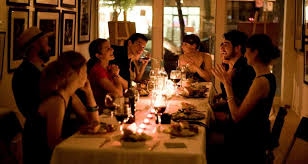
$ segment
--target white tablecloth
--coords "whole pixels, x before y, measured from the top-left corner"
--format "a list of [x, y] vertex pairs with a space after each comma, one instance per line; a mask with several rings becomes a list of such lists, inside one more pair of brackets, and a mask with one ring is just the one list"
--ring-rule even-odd
[[[162, 133], [163, 129], [168, 128], [170, 125], [162, 125], [158, 129], [153, 118], [151, 121], [151, 125], [148, 125], [146, 130], [154, 139], [147, 141], [145, 146], [137, 148], [124, 148], [116, 138], [120, 134], [119, 130], [115, 132], [103, 135], [84, 135], [77, 133], [56, 146], [52, 156], [51, 164], [130, 164], [205, 164], [206, 162], [205, 150], [206, 140], [206, 129], [203, 127], [199, 127], [199, 134], [193, 137], [181, 138], [182, 137], [170, 138], [170, 134]], [[208, 98], [193, 98], [185, 99], [177, 96], [169, 99], [167, 108], [165, 112], [170, 113], [176, 112], [180, 107], [180, 103], [184, 101], [195, 105], [198, 110], [202, 111], [206, 114], [206, 118], [201, 121], [207, 124], [212, 114], [208, 102]], [[137, 125], [141, 123], [148, 113], [151, 101], [149, 97], [144, 97], [137, 103], [136, 110], [136, 123]], [[164, 143], [184, 143], [187, 148], [166, 148]], [[160, 141], [159, 145], [151, 152], [148, 148], [150, 147], [158, 141]], [[99, 146], [107, 138], [111, 138], [111, 142], [109, 142], [100, 148]], [[110, 118], [103, 118], [104, 122], [117, 121]], [[211, 87], [210, 83], [206, 84]]]

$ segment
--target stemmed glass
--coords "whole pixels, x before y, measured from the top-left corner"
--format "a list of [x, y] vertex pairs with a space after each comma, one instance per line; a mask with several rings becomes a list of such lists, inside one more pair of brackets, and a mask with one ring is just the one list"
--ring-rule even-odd
[[129, 107], [124, 106], [124, 98], [123, 100], [121, 99], [116, 99], [119, 100], [114, 103], [115, 105], [114, 116], [115, 114], [116, 119], [119, 123], [120, 125], [120, 129], [123, 129], [123, 123], [125, 123], [129, 118], [131, 114], [131, 111]]
[[173, 81], [176, 86], [177, 84], [181, 79], [181, 71], [179, 70], [172, 70], [170, 74], [170, 79]]
[[157, 121], [160, 125], [161, 121], [161, 115], [165, 112], [167, 105], [167, 96], [157, 92], [154, 92], [152, 96], [152, 107], [154, 108], [156, 117], [158, 121]]

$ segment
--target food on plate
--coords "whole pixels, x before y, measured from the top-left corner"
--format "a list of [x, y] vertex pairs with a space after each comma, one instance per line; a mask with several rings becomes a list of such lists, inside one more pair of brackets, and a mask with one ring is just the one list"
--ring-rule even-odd
[[149, 94], [150, 93], [146, 90], [141, 88], [139, 91], [140, 96], [148, 96]]
[[109, 124], [102, 122], [100, 123], [96, 121], [94, 122], [92, 122], [88, 124], [81, 126], [80, 131], [80, 133], [85, 134], [103, 134], [115, 131], [116, 130], [116, 126], [111, 124]]
[[148, 96], [149, 94], [149, 92], [147, 90], [147, 81], [142, 81], [141, 83], [137, 83], [137, 89], [139, 93], [140, 96]]
[[82, 134], [96, 134], [99, 130], [101, 126], [100, 126], [99, 122], [95, 121], [91, 122], [85, 125], [81, 126], [80, 131]]
[[172, 114], [172, 120], [200, 120], [205, 118], [205, 114], [204, 114], [197, 110], [192, 106], [189, 106], [185, 105], [186, 107], [178, 110], [177, 112]]
[[184, 87], [179, 88], [179, 94], [185, 97], [206, 97], [206, 93], [208, 90], [209, 89], [205, 87], [207, 86], [198, 86], [190, 85], [192, 86]]
[[189, 103], [185, 102], [181, 102], [181, 107], [182, 105], [181, 109], [195, 109], [195, 106]]
[[170, 125], [169, 131], [170, 131], [169, 133], [174, 136], [183, 137], [189, 137], [194, 136], [198, 134], [198, 126], [196, 125], [190, 124], [186, 121], [182, 121], [180, 122], [175, 122]]
[[124, 133], [120, 139], [120, 141], [129, 142], [140, 142], [148, 140], [150, 140], [152, 137], [144, 133], [139, 134], [133, 133], [134, 132], [129, 129], [124, 129], [123, 131]]

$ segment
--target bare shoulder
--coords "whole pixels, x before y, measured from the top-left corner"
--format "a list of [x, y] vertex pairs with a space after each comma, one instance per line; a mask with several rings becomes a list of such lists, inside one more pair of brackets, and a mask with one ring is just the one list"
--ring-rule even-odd
[[54, 95], [55, 96], [51, 96], [42, 101], [39, 107], [39, 111], [38, 112], [42, 115], [46, 115], [47, 113], [54, 112], [58, 112], [64, 109], [65, 109], [65, 104], [64, 100], [60, 96]]
[[262, 93], [264, 94], [262, 94], [264, 97], [268, 95], [270, 89], [270, 85], [268, 81], [265, 77], [261, 76], [262, 77], [256, 77], [253, 82], [252, 86], [253, 86], [254, 89], [255, 87], [255, 91]]

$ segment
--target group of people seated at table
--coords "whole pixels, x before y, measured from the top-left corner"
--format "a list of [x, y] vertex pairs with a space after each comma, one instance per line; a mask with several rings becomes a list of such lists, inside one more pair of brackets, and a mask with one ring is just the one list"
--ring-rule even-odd
[[[123, 96], [123, 92], [127, 89], [132, 81], [140, 81], [150, 60], [148, 59], [140, 59], [148, 40], [143, 34], [135, 33], [126, 40], [124, 46], [112, 46], [107, 39], [97, 39], [92, 41], [89, 46], [90, 58], [88, 62], [82, 54], [72, 51], [64, 52], [54, 61], [44, 66], [49, 61], [49, 57], [48, 34], [41, 31], [36, 27], [31, 27], [23, 32], [17, 40], [18, 44], [22, 49], [23, 62], [15, 72], [12, 81], [12, 87], [17, 106], [26, 119], [23, 143], [24, 163], [49, 163], [53, 149], [64, 139], [76, 132], [82, 124], [91, 124], [99, 122], [99, 108], [104, 108], [104, 100], [107, 93], [117, 96]], [[278, 57], [279, 53], [268, 36], [260, 34], [251, 36], [247, 41], [247, 35], [238, 31], [230, 31], [224, 35], [224, 40], [221, 45], [220, 54], [224, 62], [213, 68], [211, 56], [207, 53], [199, 52], [200, 40], [197, 35], [186, 35], [181, 46], [183, 53], [179, 58], [178, 66], [184, 66], [191, 72], [191, 77], [198, 81], [212, 81], [213, 76], [222, 83], [222, 99], [226, 100], [227, 108], [223, 113], [223, 119], [229, 120], [228, 129], [225, 134], [226, 153], [230, 160], [250, 163], [256, 161], [263, 162], [270, 134], [268, 117], [275, 93], [275, 78], [268, 67], [272, 59]]]

